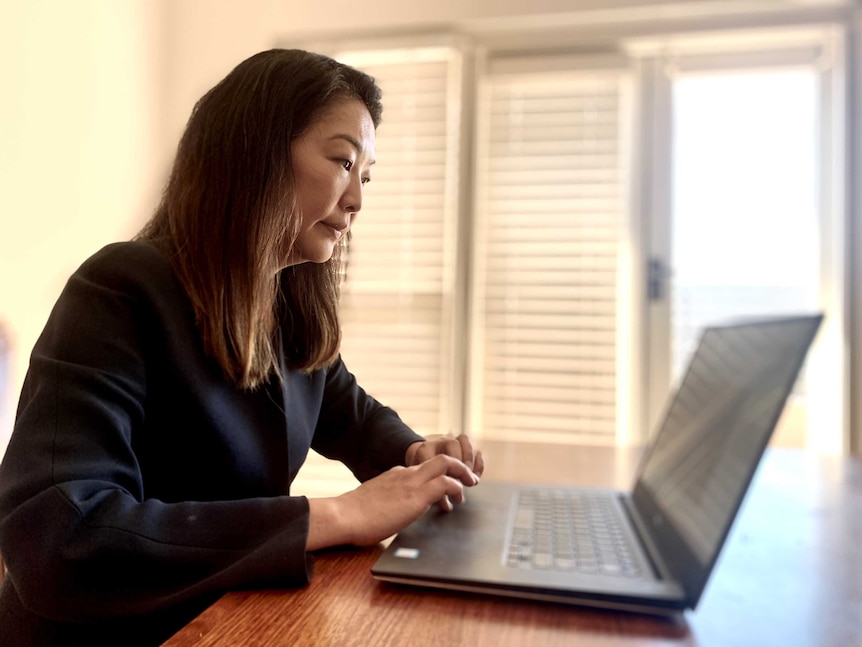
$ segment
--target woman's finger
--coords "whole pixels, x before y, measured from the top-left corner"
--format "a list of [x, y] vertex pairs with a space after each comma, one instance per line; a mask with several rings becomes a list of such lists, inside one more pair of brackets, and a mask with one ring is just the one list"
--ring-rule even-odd
[[472, 486], [478, 483], [478, 479], [471, 469], [466, 466], [462, 461], [446, 454], [439, 454], [431, 459], [422, 463], [419, 467], [420, 470], [424, 470], [424, 478], [429, 481], [444, 475], [456, 481], [465, 485]]
[[482, 476], [484, 469], [484, 458], [481, 450], [476, 450], [474, 456], [473, 472], [478, 476]]
[[474, 469], [475, 459], [473, 446], [469, 438], [466, 434], [460, 434], [456, 439], [459, 445], [460, 456], [459, 457], [471, 470], [475, 471]]

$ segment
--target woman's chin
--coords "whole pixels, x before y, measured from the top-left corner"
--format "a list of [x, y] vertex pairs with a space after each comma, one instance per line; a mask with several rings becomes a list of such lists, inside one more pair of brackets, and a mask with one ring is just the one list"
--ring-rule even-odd
[[292, 254], [285, 264], [285, 268], [305, 263], [309, 263], [322, 264], [327, 262], [331, 259], [334, 252], [334, 245], [328, 249], [323, 248], [314, 250], [310, 252], [296, 253]]

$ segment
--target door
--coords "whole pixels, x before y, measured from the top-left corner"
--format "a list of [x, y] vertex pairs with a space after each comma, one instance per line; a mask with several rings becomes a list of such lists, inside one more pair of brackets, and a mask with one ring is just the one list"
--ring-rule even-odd
[[840, 72], [832, 62], [836, 41], [818, 43], [816, 38], [803, 46], [797, 42], [740, 52], [728, 45], [718, 53], [677, 53], [653, 68], [663, 77], [653, 84], [659, 96], [653, 118], [664, 127], [667, 173], [657, 193], [665, 196], [665, 203], [653, 213], [654, 224], [649, 255], [652, 348], [665, 349], [650, 356], [652, 424], [660, 418], [658, 387], [678, 381], [703, 325], [739, 317], [823, 311], [827, 318], [773, 438], [774, 443], [837, 453], [844, 451], [846, 430], [842, 324], [844, 318], [842, 234], [841, 165], [837, 155], [842, 127]]

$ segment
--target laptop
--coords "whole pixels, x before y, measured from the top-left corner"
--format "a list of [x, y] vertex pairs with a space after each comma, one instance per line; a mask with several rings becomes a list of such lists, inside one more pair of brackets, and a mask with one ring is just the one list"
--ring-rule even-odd
[[627, 493], [609, 489], [516, 484], [486, 480], [470, 490], [466, 502], [447, 514], [434, 507], [396, 536], [372, 567], [373, 577], [387, 582], [486, 593], [655, 614], [674, 614], [696, 607], [823, 317], [816, 314], [741, 321], [704, 328], [688, 367], [639, 466], [633, 489]]

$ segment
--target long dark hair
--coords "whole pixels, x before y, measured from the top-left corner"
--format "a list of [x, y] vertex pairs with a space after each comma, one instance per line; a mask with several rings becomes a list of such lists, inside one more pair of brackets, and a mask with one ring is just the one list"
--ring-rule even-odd
[[[295, 241], [299, 226], [290, 142], [305, 132], [328, 107], [345, 98], [359, 99], [366, 105], [376, 128], [382, 111], [380, 90], [370, 76], [322, 55], [296, 50], [277, 49], [262, 52], [245, 60], [197, 102], [181, 139], [170, 178], [157, 211], [137, 237], [163, 247], [193, 305], [206, 354], [215, 359], [229, 379], [250, 390], [280, 371], [276, 335], [280, 322], [283, 328], [287, 366], [307, 372], [326, 366], [337, 357], [341, 336], [337, 310], [341, 255], [340, 245], [326, 264], [304, 263], [279, 272], [279, 262]], [[286, 317], [278, 322], [278, 298], [284, 298]]]

